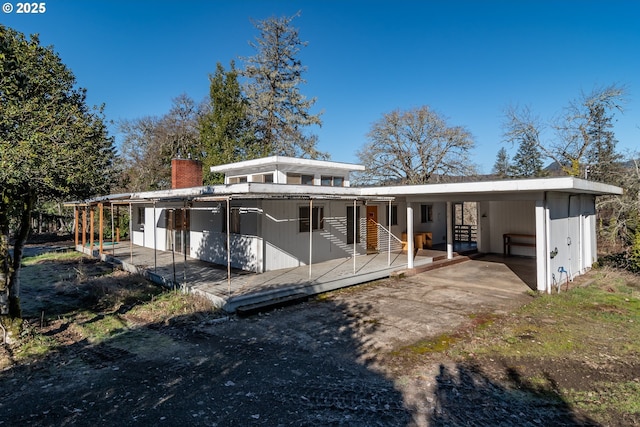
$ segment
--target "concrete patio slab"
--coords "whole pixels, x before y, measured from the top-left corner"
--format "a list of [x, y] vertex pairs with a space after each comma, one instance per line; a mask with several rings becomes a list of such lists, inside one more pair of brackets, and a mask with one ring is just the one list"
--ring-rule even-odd
[[[154, 250], [122, 242], [104, 247], [101, 255], [97, 246], [93, 248], [78, 246], [77, 250], [101, 258], [105, 261], [118, 264], [125, 270], [141, 275], [164, 286], [180, 288], [207, 297], [217, 306], [228, 312], [234, 312], [238, 307], [286, 298], [293, 295], [302, 296], [309, 296], [390, 276], [393, 272], [407, 267], [407, 255], [403, 253], [380, 253], [333, 260], [321, 263], [271, 271], [259, 274], [233, 269], [228, 280], [226, 267], [186, 257], [182, 254]], [[423, 266], [433, 262], [434, 257], [443, 255], [435, 250], [422, 252], [413, 259], [416, 266]]]

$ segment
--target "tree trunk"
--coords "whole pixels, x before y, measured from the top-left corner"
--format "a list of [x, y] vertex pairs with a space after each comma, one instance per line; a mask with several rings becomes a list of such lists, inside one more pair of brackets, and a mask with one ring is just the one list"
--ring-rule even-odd
[[[0, 234], [0, 315], [7, 315], [9, 311], [8, 297], [9, 293], [9, 278], [11, 274], [11, 259], [9, 251], [9, 244], [8, 233], [4, 233], [4, 229]], [[0, 228], [5, 229], [4, 225], [0, 223]]]
[[11, 273], [9, 281], [9, 315], [13, 318], [22, 318], [20, 302], [20, 280], [21, 264], [24, 246], [28, 237], [31, 223], [30, 219], [36, 196], [30, 193], [25, 196], [23, 203], [19, 226], [15, 238], [13, 257], [13, 270]]
[[0, 195], [0, 315], [7, 315], [9, 312], [8, 300], [9, 290], [9, 280], [11, 273], [11, 257], [9, 251], [9, 218], [5, 201], [7, 197], [3, 191]]

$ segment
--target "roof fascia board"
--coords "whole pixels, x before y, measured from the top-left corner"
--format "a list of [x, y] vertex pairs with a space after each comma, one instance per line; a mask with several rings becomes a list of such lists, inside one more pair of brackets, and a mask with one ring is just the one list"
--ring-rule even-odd
[[329, 161], [308, 159], [303, 159], [281, 156], [273, 156], [269, 157], [238, 162], [224, 165], [212, 166], [209, 171], [216, 173], [237, 173], [237, 171], [258, 172], [264, 172], [268, 166], [276, 170], [293, 170], [297, 167], [310, 168], [321, 170], [326, 169], [348, 171], [365, 171], [364, 165]]

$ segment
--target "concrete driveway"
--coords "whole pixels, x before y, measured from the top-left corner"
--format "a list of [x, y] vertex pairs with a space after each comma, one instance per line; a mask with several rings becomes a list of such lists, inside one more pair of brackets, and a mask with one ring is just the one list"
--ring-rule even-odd
[[[330, 297], [351, 316], [357, 317], [362, 336], [367, 336], [368, 346], [377, 351], [386, 350], [427, 337], [451, 332], [462, 325], [470, 322], [474, 314], [486, 313], [503, 314], [531, 300], [530, 287], [527, 283], [535, 273], [535, 260], [518, 258], [504, 259], [498, 256], [487, 256], [438, 269], [399, 280], [390, 279], [356, 288], [352, 291], [337, 292]], [[366, 325], [377, 325], [373, 329]]]

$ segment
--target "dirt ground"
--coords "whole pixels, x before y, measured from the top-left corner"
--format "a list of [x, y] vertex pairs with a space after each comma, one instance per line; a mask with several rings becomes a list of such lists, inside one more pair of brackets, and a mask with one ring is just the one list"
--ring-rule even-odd
[[[398, 349], [432, 337], [452, 337], [470, 330], [484, 320], [502, 316], [531, 299], [527, 286], [505, 265], [478, 260], [400, 280], [386, 280], [340, 291], [300, 304], [244, 318], [208, 314], [176, 316], [156, 322], [138, 318], [126, 304], [117, 312], [127, 326], [110, 338], [94, 344], [79, 336], [64, 315], [49, 320], [41, 331], [59, 344], [56, 351], [35, 362], [5, 367], [0, 374], [0, 425], [62, 426], [67, 425], [181, 425], [225, 426], [248, 425], [284, 426], [295, 425], [401, 426], [489, 425], [500, 426], [589, 425], [594, 423], [571, 412], [566, 406], [550, 400], [531, 387], [507, 388], [495, 379], [504, 373], [499, 361], [483, 366], [427, 357], [407, 363], [405, 359], [396, 357]], [[100, 313], [84, 322], [95, 322]], [[11, 357], [5, 348], [0, 357]]]

